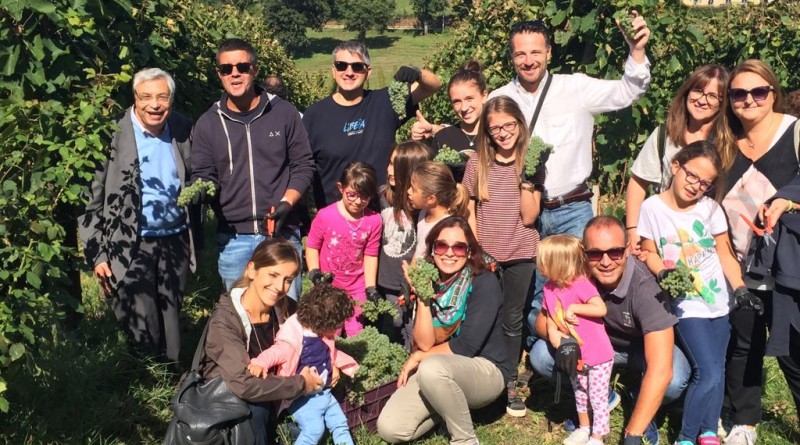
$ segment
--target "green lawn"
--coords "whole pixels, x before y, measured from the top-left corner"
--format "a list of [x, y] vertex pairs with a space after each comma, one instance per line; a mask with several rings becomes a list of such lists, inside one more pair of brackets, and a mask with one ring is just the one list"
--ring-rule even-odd
[[[394, 30], [381, 35], [373, 32], [368, 32], [366, 42], [369, 50], [373, 68], [371, 77], [368, 81], [367, 87], [371, 89], [377, 89], [388, 85], [397, 69], [403, 65], [423, 66], [426, 58], [437, 50], [437, 46], [445, 43], [451, 36], [450, 32], [431, 34], [425, 36], [413, 31]], [[308, 35], [311, 40], [311, 44], [304, 55], [295, 59], [296, 66], [304, 73], [321, 75], [331, 86], [333, 82], [330, 76], [331, 58], [332, 51], [339, 42], [355, 38], [357, 33], [336, 29], [326, 29], [322, 31], [308, 31]]]

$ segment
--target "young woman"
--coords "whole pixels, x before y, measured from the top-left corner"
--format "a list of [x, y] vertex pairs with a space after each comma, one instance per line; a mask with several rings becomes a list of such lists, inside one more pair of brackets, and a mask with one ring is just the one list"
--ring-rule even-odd
[[434, 155], [445, 145], [457, 151], [472, 150], [477, 150], [478, 126], [484, 105], [488, 94], [480, 63], [471, 59], [463, 65], [451, 78], [448, 85], [448, 91], [450, 102], [459, 121], [456, 125], [443, 128], [435, 134], [431, 145]]

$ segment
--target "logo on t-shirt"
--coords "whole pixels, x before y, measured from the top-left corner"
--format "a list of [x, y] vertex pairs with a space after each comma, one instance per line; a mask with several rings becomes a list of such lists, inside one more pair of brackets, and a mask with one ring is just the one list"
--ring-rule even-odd
[[366, 118], [360, 118], [354, 121], [345, 123], [343, 128], [343, 132], [348, 136], [360, 134], [364, 132], [366, 125]]

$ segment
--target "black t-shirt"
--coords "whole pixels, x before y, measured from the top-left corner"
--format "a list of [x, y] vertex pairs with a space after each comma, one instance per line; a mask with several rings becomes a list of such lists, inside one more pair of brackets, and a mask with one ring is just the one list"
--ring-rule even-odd
[[372, 165], [377, 171], [378, 184], [384, 184], [386, 180], [386, 168], [395, 143], [395, 135], [398, 128], [415, 114], [418, 107], [414, 105], [409, 94], [406, 105], [406, 116], [401, 121], [392, 108], [387, 87], [379, 90], [365, 90], [362, 100], [357, 105], [347, 106], [339, 105], [329, 96], [310, 106], [302, 118], [308, 134], [316, 167], [313, 185], [316, 205], [320, 209], [340, 198], [336, 185], [346, 165], [354, 161], [360, 161]]
[[431, 148], [432, 156], [436, 157], [436, 155], [443, 145], [445, 145], [457, 151], [469, 150], [473, 150], [477, 151], [477, 144], [476, 139], [479, 135], [468, 136], [459, 126], [455, 125], [444, 128], [435, 134], [431, 143]]
[[656, 282], [654, 277], [644, 264], [637, 259], [629, 256], [626, 263], [626, 268], [620, 283], [614, 291], [602, 295], [608, 309], [604, 319], [606, 331], [616, 352], [626, 352], [643, 348], [644, 335], [650, 332], [665, 330], [677, 324], [677, 318], [670, 312], [665, 300], [659, 299], [662, 291]]
[[738, 151], [731, 167], [726, 174], [725, 194], [727, 195], [738, 181], [740, 181], [751, 166], [761, 173], [772, 185], [776, 190], [785, 186], [793, 179], [798, 172], [798, 159], [794, 142], [794, 123], [788, 127], [777, 141], [764, 155], [754, 162]]
[[273, 345], [275, 332], [274, 327], [274, 318], [270, 317], [269, 321], [262, 323], [253, 323], [248, 345], [248, 355], [252, 358], [257, 357], [262, 351], [267, 349]]

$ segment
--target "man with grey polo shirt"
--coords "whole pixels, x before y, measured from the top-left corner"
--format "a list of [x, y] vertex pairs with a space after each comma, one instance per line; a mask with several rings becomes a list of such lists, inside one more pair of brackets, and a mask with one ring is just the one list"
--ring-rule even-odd
[[[634, 409], [625, 430], [625, 445], [640, 445], [644, 436], [654, 445], [658, 443], [657, 425], [652, 421], [662, 402], [669, 403], [679, 398], [686, 386], [691, 372], [690, 365], [682, 352], [675, 346], [673, 328], [678, 320], [670, 312], [665, 302], [660, 299], [662, 291], [645, 265], [633, 256], [628, 258], [626, 232], [622, 223], [614, 217], [599, 216], [593, 218], [587, 223], [584, 233], [584, 244], [591, 275], [606, 304], [607, 310], [604, 323], [615, 352], [614, 367], [642, 373], [641, 385], [632, 392], [637, 393]], [[540, 313], [536, 318], [535, 329], [541, 338], [531, 348], [530, 360], [536, 372], [549, 378], [554, 378], [554, 351], [547, 337], [545, 314]]]

